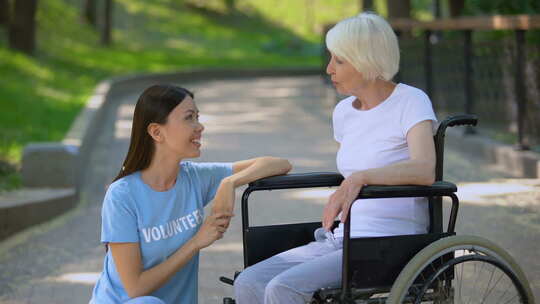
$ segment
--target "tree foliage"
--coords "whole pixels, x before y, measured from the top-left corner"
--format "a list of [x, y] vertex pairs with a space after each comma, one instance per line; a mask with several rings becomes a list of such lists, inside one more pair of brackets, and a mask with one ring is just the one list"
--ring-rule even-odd
[[465, 9], [467, 14], [471, 15], [492, 14], [500, 14], [504, 15], [509, 14], [531, 14], [540, 13], [540, 2], [536, 0], [514, 0], [510, 1], [506, 0], [470, 0], [466, 2]]

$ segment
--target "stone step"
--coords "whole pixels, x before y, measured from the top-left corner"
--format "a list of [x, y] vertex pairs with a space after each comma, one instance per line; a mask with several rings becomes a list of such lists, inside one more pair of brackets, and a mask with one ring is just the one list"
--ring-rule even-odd
[[76, 205], [77, 199], [77, 193], [75, 188], [24, 188], [13, 191], [0, 193], [0, 240], [7, 238], [13, 234], [31, 226], [44, 222], [54, 217], [63, 213]]

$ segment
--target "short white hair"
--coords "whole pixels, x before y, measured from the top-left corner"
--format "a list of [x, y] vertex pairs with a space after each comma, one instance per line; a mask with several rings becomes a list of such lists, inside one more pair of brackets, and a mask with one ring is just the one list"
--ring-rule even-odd
[[326, 45], [329, 51], [338, 57], [344, 59], [353, 65], [357, 71], [361, 72], [365, 79], [372, 80], [381, 77], [386, 80], [391, 80], [394, 75], [398, 72], [400, 56], [398, 43], [396, 35], [386, 20], [375, 13], [367, 12], [363, 12], [356, 16], [345, 19], [341, 21], [328, 31], [326, 35]]

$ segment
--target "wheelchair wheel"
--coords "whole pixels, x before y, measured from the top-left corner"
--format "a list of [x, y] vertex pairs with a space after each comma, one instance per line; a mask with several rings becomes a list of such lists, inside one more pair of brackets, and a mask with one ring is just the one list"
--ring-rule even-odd
[[526, 277], [520, 267], [508, 253], [493, 243], [483, 238], [472, 236], [452, 236], [440, 240], [431, 244], [418, 253], [403, 269], [392, 287], [387, 303], [391, 304], [404, 303], [432, 303], [436, 304], [473, 303], [517, 303], [534, 304], [534, 298]]

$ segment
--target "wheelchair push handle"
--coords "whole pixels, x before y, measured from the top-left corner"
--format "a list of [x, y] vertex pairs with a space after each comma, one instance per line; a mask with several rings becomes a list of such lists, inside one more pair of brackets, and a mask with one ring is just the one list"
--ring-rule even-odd
[[465, 125], [476, 126], [478, 121], [478, 119], [476, 115], [466, 114], [463, 114], [459, 115], [451, 116], [444, 120], [443, 123], [447, 122], [446, 123], [447, 126], [450, 127]]

